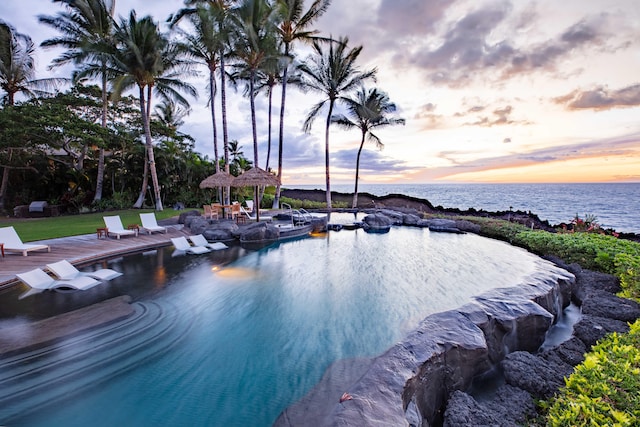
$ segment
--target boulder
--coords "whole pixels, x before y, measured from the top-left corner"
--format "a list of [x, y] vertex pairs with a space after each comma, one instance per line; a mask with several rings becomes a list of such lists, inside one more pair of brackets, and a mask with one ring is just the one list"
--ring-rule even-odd
[[183, 224], [188, 227], [190, 223], [193, 218], [193, 217], [197, 217], [201, 216], [200, 212], [197, 210], [191, 210], [189, 211], [183, 212], [179, 214], [178, 222], [179, 224]]
[[417, 215], [413, 214], [404, 214], [403, 217], [402, 221], [403, 225], [412, 226], [417, 226], [421, 219], [422, 218]]
[[239, 226], [232, 221], [221, 221], [215, 222], [215, 221], [211, 223], [201, 232], [207, 240], [212, 241], [229, 241], [235, 239], [239, 230]]
[[508, 354], [501, 363], [506, 383], [524, 390], [531, 394], [535, 398], [547, 399], [554, 395], [558, 389], [564, 385], [564, 373], [572, 371], [572, 366], [562, 361], [545, 359], [537, 356], [525, 351], [519, 351]]
[[465, 232], [457, 228], [456, 221], [454, 220], [438, 218], [432, 218], [434, 219], [429, 219], [424, 222], [426, 224], [430, 231], [439, 232], [446, 232], [460, 234]]
[[443, 427], [457, 427], [461, 426], [470, 427], [500, 426], [509, 427], [520, 425], [525, 425], [527, 420], [536, 416], [536, 405], [531, 395], [522, 389], [508, 385], [502, 385], [490, 399], [479, 403], [471, 396], [461, 391], [455, 391], [451, 396], [447, 404], [447, 408], [444, 414]]
[[239, 237], [241, 242], [245, 242], [268, 241], [277, 240], [279, 236], [280, 232], [279, 228], [277, 226], [263, 222], [256, 222], [258, 223], [251, 224], [242, 230]]
[[632, 300], [622, 298], [603, 290], [592, 290], [588, 293], [588, 297], [583, 302], [581, 308], [582, 314], [597, 317], [604, 317], [619, 320], [626, 322], [633, 322], [640, 317], [640, 304]]
[[362, 219], [364, 224], [373, 228], [381, 228], [390, 227], [394, 223], [393, 219], [384, 214], [378, 213], [373, 214], [369, 214]]
[[613, 332], [624, 333], [628, 332], [629, 326], [626, 322], [618, 320], [588, 315], [583, 315], [579, 322], [574, 325], [574, 335], [582, 341], [586, 346], [590, 347], [596, 344], [596, 342], [604, 337], [608, 334]]

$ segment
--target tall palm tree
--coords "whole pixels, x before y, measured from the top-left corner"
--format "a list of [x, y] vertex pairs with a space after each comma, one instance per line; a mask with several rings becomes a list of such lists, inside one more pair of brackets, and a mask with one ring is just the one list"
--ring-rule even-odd
[[237, 8], [233, 10], [232, 21], [234, 26], [233, 43], [233, 54], [238, 60], [236, 68], [240, 69], [239, 75], [248, 81], [249, 88], [248, 93], [250, 104], [254, 153], [254, 166], [259, 167], [258, 145], [255, 104], [255, 85], [257, 74], [268, 61], [278, 55], [274, 28], [270, 20], [273, 10], [265, 0], [244, 0]]
[[3, 21], [0, 21], [0, 87], [5, 93], [2, 100], [6, 105], [14, 105], [15, 101], [15, 94], [22, 93], [28, 96], [35, 96], [33, 91], [32, 82], [35, 76], [35, 65], [33, 56], [35, 48], [32, 40], [29, 36], [19, 33], [11, 26]]
[[[30, 37], [16, 31], [14, 27], [0, 20], [0, 88], [6, 93], [2, 98], [3, 103], [12, 106], [15, 102], [15, 95], [20, 93], [30, 97], [47, 93], [45, 90], [56, 86], [62, 79], [49, 79], [35, 80], [34, 43]], [[0, 186], [0, 211], [4, 208], [9, 181], [10, 164], [13, 150], [9, 149], [7, 164], [3, 164], [2, 182]]]
[[309, 89], [323, 94], [325, 98], [312, 107], [304, 123], [303, 128], [305, 132], [309, 132], [314, 121], [324, 107], [328, 104], [325, 129], [325, 153], [326, 197], [327, 208], [331, 210], [330, 165], [329, 131], [335, 103], [342, 95], [358, 87], [365, 81], [371, 79], [375, 80], [376, 69], [361, 72], [355, 63], [362, 50], [362, 46], [348, 49], [348, 38], [344, 37], [329, 44], [328, 51], [316, 41], [313, 45], [313, 54], [310, 59], [309, 63], [300, 64], [300, 71], [304, 80], [303, 84]]
[[[230, 13], [232, 5], [237, 2], [233, 0], [185, 0], [186, 7], [170, 18], [173, 27], [186, 16], [192, 21], [194, 32], [187, 40], [187, 45], [191, 45], [192, 55], [205, 63], [210, 72], [210, 81], [209, 85], [213, 127], [216, 162], [216, 172], [220, 170], [217, 151], [217, 129], [214, 104], [216, 89], [214, 74], [218, 69], [220, 78], [220, 98], [225, 172], [229, 173], [229, 148], [226, 103], [226, 82], [225, 59], [230, 49]], [[225, 203], [230, 205], [230, 200], [226, 199]], [[211, 49], [217, 46], [217, 52]], [[231, 193], [227, 190], [227, 197]], [[202, 7], [206, 12], [200, 11]]]
[[[331, 0], [314, 0], [305, 13], [303, 12], [304, 0], [276, 0], [275, 5], [278, 12], [279, 18], [277, 29], [280, 39], [284, 46], [284, 56], [286, 63], [283, 70], [280, 112], [278, 148], [278, 176], [282, 178], [283, 154], [284, 124], [286, 93], [287, 86], [289, 82], [289, 62], [292, 52], [292, 47], [295, 41], [307, 42], [320, 39], [318, 36], [318, 31], [309, 29], [310, 25], [314, 23], [329, 7]], [[281, 184], [282, 180], [280, 179], [277, 185], [275, 199], [274, 197], [273, 208], [279, 208]]]
[[[66, 10], [55, 16], [39, 16], [39, 21], [59, 31], [61, 36], [45, 40], [40, 45], [44, 47], [66, 47], [67, 51], [52, 61], [51, 68], [73, 63], [81, 68], [74, 75], [75, 81], [88, 77], [96, 77], [100, 79], [102, 92], [102, 108], [101, 125], [106, 128], [107, 124], [108, 98], [107, 84], [108, 80], [107, 69], [107, 62], [108, 58], [102, 45], [108, 45], [113, 44], [115, 0], [53, 0], [65, 4]], [[104, 146], [99, 151], [95, 194], [94, 201], [98, 201], [102, 198], [105, 164]]]
[[337, 115], [332, 117], [332, 122], [346, 129], [358, 128], [362, 135], [360, 145], [358, 150], [356, 163], [355, 184], [352, 207], [357, 208], [360, 156], [366, 139], [375, 143], [380, 150], [384, 146], [379, 137], [371, 132], [375, 129], [394, 125], [405, 124], [405, 119], [396, 117], [389, 117], [389, 114], [395, 113], [397, 108], [395, 104], [391, 102], [387, 94], [377, 88], [367, 89], [361, 87], [356, 94], [351, 97], [340, 98], [346, 103], [347, 107], [348, 115]]
[[135, 11], [132, 11], [128, 19], [121, 19], [120, 24], [116, 25], [115, 37], [117, 42], [117, 50], [112, 54], [113, 72], [119, 76], [114, 80], [114, 92], [118, 95], [127, 89], [137, 85], [139, 93], [140, 112], [144, 130], [146, 155], [142, 188], [138, 200], [134, 203], [134, 208], [142, 208], [147, 186], [147, 169], [150, 173], [154, 190], [155, 209], [159, 211], [163, 210], [155, 162], [150, 126], [150, 115], [153, 90], [163, 98], [175, 100], [179, 104], [188, 108], [189, 103], [179, 92], [184, 91], [193, 96], [197, 95], [195, 88], [183, 80], [191, 73], [181, 55], [181, 50], [171, 44], [165, 36], [161, 34], [156, 23], [148, 16], [138, 20]]

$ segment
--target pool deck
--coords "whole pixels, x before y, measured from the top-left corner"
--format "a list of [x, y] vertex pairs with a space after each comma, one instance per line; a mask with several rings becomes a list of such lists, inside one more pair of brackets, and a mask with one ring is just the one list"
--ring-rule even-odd
[[167, 225], [161, 224], [167, 227], [167, 233], [159, 233], [147, 234], [141, 231], [138, 236], [128, 236], [118, 239], [111, 237], [98, 239], [95, 233], [91, 234], [46, 240], [31, 243], [45, 244], [50, 246], [50, 252], [42, 251], [30, 251], [26, 257], [19, 253], [12, 253], [6, 252], [4, 258], [0, 257], [0, 290], [18, 282], [16, 274], [28, 271], [36, 268], [40, 268], [46, 271], [46, 265], [65, 259], [76, 266], [80, 266], [100, 259], [117, 256], [124, 254], [152, 249], [159, 247], [171, 245], [171, 238], [189, 235], [188, 230], [183, 231], [183, 226], [178, 224]]

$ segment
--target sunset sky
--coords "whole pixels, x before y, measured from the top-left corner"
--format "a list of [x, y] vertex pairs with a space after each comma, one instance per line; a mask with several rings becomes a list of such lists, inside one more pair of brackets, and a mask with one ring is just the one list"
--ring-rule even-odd
[[[368, 142], [361, 158], [361, 183], [388, 182], [579, 182], [640, 181], [640, 3], [636, 0], [493, 1], [421, 0], [336, 0], [316, 26], [325, 35], [348, 36], [351, 46], [364, 45], [360, 60], [361, 69], [378, 68], [377, 82], [369, 84], [387, 92], [407, 124], [375, 132], [386, 146], [381, 152]], [[316, 120], [309, 135], [302, 132], [302, 123], [311, 106], [320, 99], [317, 94], [305, 94], [288, 90], [283, 184], [324, 184], [324, 116]], [[57, 33], [37, 22], [37, 14], [54, 15], [63, 8], [47, 0], [24, 0], [19, 3], [0, 1], [0, 18], [32, 37], [36, 45]], [[331, 133], [331, 182], [352, 182], [360, 133], [336, 128]], [[195, 82], [200, 88], [200, 99], [192, 101], [192, 111], [182, 131], [197, 138], [196, 150], [212, 158], [211, 127], [204, 76]], [[253, 159], [249, 103], [240, 90], [230, 93], [230, 138], [239, 141], [247, 158]], [[116, 16], [125, 16], [134, 8], [140, 17], [150, 14], [160, 23], [183, 5], [182, 0], [117, 0]], [[267, 99], [263, 95], [257, 99], [260, 167], [266, 161]], [[63, 51], [36, 49], [40, 77], [70, 74], [70, 69], [47, 71], [47, 64]], [[274, 92], [274, 130], [277, 126], [280, 93]], [[277, 167], [276, 154], [272, 153], [270, 167]], [[295, 47], [305, 58], [305, 48], [299, 45]], [[277, 146], [277, 130], [272, 137]]]

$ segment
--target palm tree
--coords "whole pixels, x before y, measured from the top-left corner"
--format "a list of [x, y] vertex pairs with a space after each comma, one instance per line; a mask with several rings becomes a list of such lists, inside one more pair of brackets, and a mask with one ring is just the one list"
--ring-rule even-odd
[[[59, 31], [61, 36], [43, 41], [40, 46], [47, 47], [63, 47], [68, 48], [66, 52], [53, 60], [51, 67], [58, 67], [71, 62], [81, 67], [73, 76], [76, 81], [86, 77], [97, 77], [101, 80], [102, 98], [102, 109], [101, 124], [105, 129], [107, 125], [108, 95], [107, 88], [108, 77], [107, 72], [107, 62], [108, 58], [102, 45], [113, 45], [115, 0], [53, 0], [66, 5], [66, 11], [54, 16], [39, 16], [39, 21]], [[99, 151], [98, 165], [94, 201], [98, 201], [102, 198], [105, 164], [105, 156], [104, 149], [102, 146]]]
[[155, 162], [150, 126], [150, 107], [153, 90], [163, 98], [171, 99], [188, 108], [189, 103], [179, 92], [184, 91], [193, 96], [197, 95], [195, 88], [183, 80], [190, 74], [187, 65], [181, 58], [181, 50], [169, 43], [166, 37], [160, 33], [157, 24], [148, 16], [139, 20], [133, 10], [128, 20], [124, 19], [116, 27], [115, 36], [118, 48], [113, 54], [112, 58], [114, 73], [119, 75], [114, 81], [114, 91], [116, 95], [133, 86], [137, 86], [139, 91], [140, 112], [144, 130], [146, 154], [143, 176], [143, 183], [138, 200], [134, 204], [134, 208], [142, 208], [147, 188], [147, 171], [150, 171], [153, 187], [156, 211], [163, 210]]
[[379, 137], [372, 133], [373, 129], [394, 125], [405, 124], [404, 118], [388, 117], [388, 114], [396, 113], [396, 105], [390, 101], [388, 95], [384, 92], [374, 88], [367, 90], [362, 86], [353, 97], [345, 98], [341, 98], [347, 105], [348, 116], [343, 115], [339, 115], [332, 117], [332, 123], [335, 123], [344, 128], [349, 129], [356, 128], [360, 129], [362, 136], [357, 155], [354, 193], [352, 207], [357, 208], [360, 157], [366, 139], [372, 141], [381, 149], [383, 145]]
[[[210, 73], [209, 82], [212, 122], [214, 138], [214, 155], [216, 159], [216, 172], [220, 170], [217, 148], [217, 126], [215, 118], [215, 111], [214, 102], [216, 91], [215, 72], [219, 69], [220, 81], [220, 90], [222, 125], [225, 172], [229, 173], [229, 148], [226, 106], [226, 84], [225, 57], [229, 54], [230, 44], [230, 13], [231, 5], [236, 2], [232, 0], [185, 0], [186, 8], [181, 9], [176, 15], [169, 18], [173, 27], [184, 17], [188, 17], [191, 22], [195, 32], [187, 37], [187, 45], [193, 56], [206, 64]], [[226, 200], [225, 204], [230, 204], [230, 200]], [[226, 195], [231, 194], [227, 189]]]
[[310, 59], [309, 64], [303, 63], [299, 68], [304, 79], [303, 83], [307, 88], [325, 94], [325, 98], [313, 106], [306, 119], [303, 126], [304, 131], [309, 132], [315, 119], [328, 102], [328, 112], [326, 117], [325, 134], [325, 154], [326, 196], [327, 208], [331, 210], [330, 167], [329, 130], [335, 102], [340, 98], [342, 94], [354, 89], [368, 79], [375, 79], [376, 69], [365, 71], [360, 71], [355, 63], [362, 50], [362, 46], [347, 50], [348, 38], [345, 37], [331, 43], [327, 52], [316, 40], [313, 45], [314, 54]]
[[15, 101], [15, 94], [22, 93], [28, 96], [35, 96], [31, 83], [35, 77], [34, 48], [33, 42], [29, 36], [19, 33], [11, 26], [3, 21], [0, 21], [0, 86], [6, 93], [2, 100], [6, 105], [14, 105]]
[[[310, 30], [308, 27], [320, 17], [326, 11], [332, 0], [314, 0], [306, 12], [303, 13], [304, 0], [276, 0], [275, 6], [277, 9], [280, 21], [278, 23], [277, 29], [280, 39], [284, 46], [284, 56], [286, 63], [283, 70], [280, 112], [278, 149], [278, 176], [282, 178], [283, 154], [284, 124], [286, 93], [287, 85], [289, 81], [288, 69], [293, 43], [297, 41], [307, 42], [319, 39], [317, 30]], [[277, 185], [275, 199], [274, 197], [273, 208], [279, 208], [281, 184], [281, 178]]]
[[[12, 106], [15, 102], [15, 95], [20, 93], [30, 97], [46, 93], [45, 89], [56, 86], [62, 79], [45, 79], [35, 80], [34, 43], [29, 36], [19, 33], [10, 25], [0, 20], [0, 88], [6, 93], [2, 98], [3, 103]], [[10, 165], [13, 150], [9, 149], [8, 158], [8, 164], [3, 165], [2, 183], [0, 185], [0, 211], [4, 208], [5, 200], [8, 188]]]
[[260, 69], [271, 59], [277, 56], [277, 49], [274, 29], [270, 21], [271, 16], [273, 11], [265, 0], [244, 0], [237, 8], [233, 10], [232, 21], [234, 25], [233, 44], [233, 54], [239, 60], [235, 67], [240, 69], [239, 75], [248, 81], [249, 88], [248, 92], [250, 103], [253, 142], [254, 150], [254, 165], [258, 167], [258, 143], [256, 123], [255, 98], [255, 87], [256, 77]]

